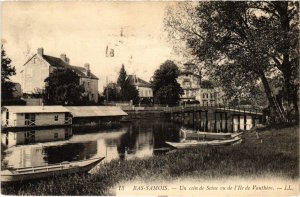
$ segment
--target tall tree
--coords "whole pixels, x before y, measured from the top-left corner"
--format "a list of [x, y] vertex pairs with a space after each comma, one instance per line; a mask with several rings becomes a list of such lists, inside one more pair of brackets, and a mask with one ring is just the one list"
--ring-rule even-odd
[[121, 95], [123, 100], [128, 101], [132, 101], [134, 105], [139, 103], [139, 93], [135, 86], [130, 82], [130, 81], [128, 77], [124, 82], [121, 88]]
[[127, 77], [127, 74], [125, 69], [124, 64], [122, 64], [119, 74], [119, 76], [117, 80], [117, 83], [121, 88], [124, 83]]
[[160, 103], [160, 104], [175, 105], [179, 103], [180, 97], [183, 93], [183, 91], [180, 85], [177, 81], [178, 76], [180, 71], [179, 71], [178, 67], [173, 61], [167, 60], [161, 65], [159, 69], [155, 71], [153, 78], [154, 79], [150, 82], [153, 84], [154, 101]]
[[71, 70], [69, 69], [66, 69], [62, 70], [56, 70], [52, 73], [51, 73], [49, 77], [45, 79], [46, 84], [45, 93], [45, 100], [44, 98], [45, 103], [51, 105], [51, 104], [70, 105], [79, 105], [83, 104], [84, 97], [84, 93], [85, 91], [83, 85], [80, 85], [79, 82], [80, 79], [78, 75]]
[[16, 74], [15, 69], [15, 67], [11, 65], [11, 60], [10, 58], [6, 56], [6, 53], [4, 49], [3, 45], [1, 45], [1, 96], [3, 100], [4, 100], [12, 98], [12, 94], [14, 85], [15, 84], [10, 81], [10, 77]]
[[[260, 80], [263, 85], [269, 104], [272, 113], [273, 121], [278, 116], [282, 121], [286, 121], [286, 114], [277, 102], [275, 98], [269, 83], [268, 77], [281, 75], [285, 81], [291, 81], [280, 67], [280, 59], [284, 62], [284, 53], [293, 54], [292, 62], [297, 60], [299, 49], [298, 39], [294, 38], [299, 36], [297, 23], [298, 7], [298, 3], [284, 2], [227, 2], [201, 2], [195, 6], [188, 4], [181, 4], [179, 9], [174, 11], [170, 8], [165, 21], [166, 27], [169, 32], [170, 37], [183, 40], [190, 49], [192, 54], [197, 57], [199, 61], [205, 62], [205, 65], [211, 76], [220, 81], [228, 95], [237, 95], [243, 92], [249, 92]], [[290, 19], [289, 23], [291, 28], [285, 36], [282, 23], [288, 19]], [[297, 73], [297, 66], [285, 66], [290, 73]], [[293, 98], [297, 98], [293, 90], [286, 88], [286, 92], [293, 93]], [[297, 88], [297, 78], [294, 74], [293, 83]], [[294, 107], [298, 106], [295, 101]], [[290, 42], [294, 44], [285, 44]]]

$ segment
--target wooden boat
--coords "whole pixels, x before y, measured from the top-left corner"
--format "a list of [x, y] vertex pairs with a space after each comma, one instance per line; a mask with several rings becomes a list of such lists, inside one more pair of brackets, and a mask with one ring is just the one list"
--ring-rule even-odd
[[238, 136], [231, 139], [221, 140], [201, 141], [195, 140], [186, 140], [182, 142], [165, 142], [169, 145], [174, 147], [178, 149], [189, 148], [194, 148], [200, 146], [220, 146], [229, 145], [240, 142], [242, 139]]
[[69, 174], [76, 173], [80, 173], [87, 172], [89, 171], [104, 159], [106, 157], [102, 157], [100, 158], [96, 158], [78, 161], [72, 162], [65, 162], [58, 164], [49, 165], [43, 166], [31, 167], [21, 168], [9, 169], [1, 171], [1, 182], [5, 183], [6, 182], [26, 181], [28, 180], [39, 179], [43, 178], [56, 176]]
[[213, 140], [217, 140], [230, 139], [241, 135], [242, 133], [243, 132], [235, 133], [224, 133], [204, 132], [197, 131], [197, 132], [191, 130], [181, 129], [181, 131], [185, 133], [186, 136], [185, 137], [186, 140], [198, 140], [205, 139], [209, 140], [209, 139]]

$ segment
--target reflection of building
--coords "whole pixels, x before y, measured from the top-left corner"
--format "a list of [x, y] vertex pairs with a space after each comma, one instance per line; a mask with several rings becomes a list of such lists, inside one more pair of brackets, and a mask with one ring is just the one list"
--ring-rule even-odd
[[74, 66], [70, 65], [70, 61], [65, 54], [61, 54], [60, 58], [55, 57], [46, 55], [45, 56], [43, 48], [39, 48], [36, 54], [27, 61], [24, 65], [24, 70], [21, 71], [22, 83], [23, 91], [30, 94], [35, 92], [41, 90], [45, 89], [45, 84], [44, 80], [55, 70], [64, 69], [70, 69], [77, 74], [80, 78], [79, 83], [84, 86], [85, 92], [88, 96], [90, 101], [98, 102], [98, 78], [91, 72], [89, 64], [86, 64], [82, 67]]
[[65, 161], [69, 161], [82, 160], [90, 158], [97, 154], [97, 141], [88, 141], [86, 142], [72, 143], [68, 143], [58, 146], [53, 146], [49, 145], [41, 146], [38, 145], [34, 146], [20, 146], [15, 148], [7, 149], [7, 154], [4, 160], [8, 165], [16, 168], [25, 167], [29, 167], [40, 166], [49, 164], [60, 163]]
[[184, 92], [184, 93], [181, 97], [181, 101], [189, 103], [190, 102], [192, 103], [196, 101], [200, 102], [201, 105], [215, 105], [222, 104], [224, 103], [222, 97], [223, 97], [223, 93], [221, 89], [220, 88], [215, 86], [211, 81], [201, 79], [201, 73], [199, 69], [195, 64], [191, 63], [185, 63], [182, 68], [179, 76], [177, 80], [178, 82], [181, 86]]
[[145, 98], [151, 99], [153, 98], [153, 94], [152, 85], [148, 82], [147, 82], [140, 78], [135, 75], [128, 75], [128, 80], [129, 80], [131, 84], [135, 86], [139, 93], [139, 97], [142, 99], [147, 99]]
[[40, 130], [33, 130], [14, 132], [8, 132], [2, 135], [2, 144], [6, 147], [8, 148], [14, 146], [22, 144], [34, 143], [41, 142], [47, 142], [64, 140], [69, 139], [72, 135], [72, 130], [69, 126], [68, 128], [56, 128]]
[[62, 106], [4, 106], [1, 112], [2, 122], [2, 126], [9, 127], [26, 127], [43, 126], [66, 125], [72, 124], [72, 120], [70, 116], [69, 110]]

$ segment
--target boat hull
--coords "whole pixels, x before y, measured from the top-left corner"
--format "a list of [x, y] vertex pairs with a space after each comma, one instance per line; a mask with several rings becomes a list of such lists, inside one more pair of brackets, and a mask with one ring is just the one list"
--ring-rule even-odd
[[1, 171], [1, 182], [5, 183], [10, 182], [14, 182], [32, 180], [64, 175], [78, 173], [88, 172], [104, 159], [104, 156], [103, 158], [86, 160], [87, 161], [82, 161], [74, 162], [66, 164], [55, 165], [51, 165], [50, 167], [46, 166], [31, 168], [24, 168], [16, 170], [7, 170]]
[[222, 133], [204, 132], [197, 132], [189, 130], [183, 130], [182, 128], [182, 131], [186, 133], [186, 140], [200, 140], [204, 139], [209, 140], [223, 140], [230, 139], [234, 137], [238, 136], [242, 134], [242, 132], [240, 133]]
[[234, 137], [233, 139], [223, 140], [219, 140], [205, 141], [187, 140], [186, 140], [182, 142], [165, 142], [169, 145], [175, 148], [180, 149], [189, 148], [193, 148], [201, 146], [222, 146], [229, 145], [240, 142], [242, 139], [239, 137]]

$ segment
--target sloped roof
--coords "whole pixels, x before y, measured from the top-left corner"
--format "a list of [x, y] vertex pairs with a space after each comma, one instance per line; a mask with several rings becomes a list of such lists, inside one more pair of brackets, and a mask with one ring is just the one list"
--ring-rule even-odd
[[83, 78], [87, 78], [98, 79], [94, 74], [90, 72], [90, 76], [87, 76], [86, 74], [87, 70], [83, 67], [81, 67], [70, 65], [66, 63], [62, 60], [59, 58], [51, 56], [45, 55], [41, 56], [52, 66], [57, 67], [67, 68], [71, 69], [76, 72], [79, 76]]
[[144, 80], [138, 77], [135, 76], [137, 75], [128, 75], [128, 78], [127, 78], [131, 84], [138, 86], [145, 87], [152, 87], [151, 83], [147, 82]]
[[115, 116], [121, 116], [128, 115], [127, 113], [123, 111], [120, 107], [110, 106], [66, 106], [66, 107], [71, 113], [73, 117], [96, 117]]
[[70, 111], [66, 108], [62, 106], [3, 106], [4, 109], [8, 109], [10, 111], [8, 112], [21, 113], [47, 113], [64, 112], [68, 112]]

